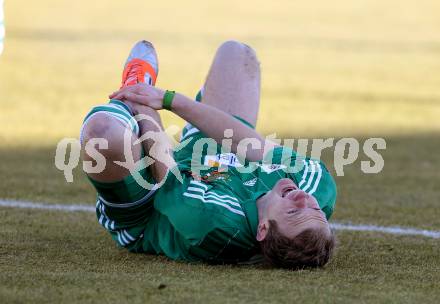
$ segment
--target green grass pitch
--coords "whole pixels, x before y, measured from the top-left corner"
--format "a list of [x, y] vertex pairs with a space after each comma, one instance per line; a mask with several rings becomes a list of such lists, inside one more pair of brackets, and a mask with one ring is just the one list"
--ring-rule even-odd
[[[68, 184], [54, 165], [55, 145], [62, 137], [77, 137], [82, 119], [92, 105], [106, 101], [106, 96], [118, 87], [122, 66], [128, 51], [135, 41], [144, 38], [154, 42], [158, 50], [160, 63], [159, 86], [194, 96], [202, 83], [216, 48], [223, 40], [232, 39], [244, 41], [257, 49], [262, 69], [262, 103], [257, 129], [266, 134], [276, 132], [279, 137], [301, 138], [353, 136], [361, 141], [369, 137], [384, 137], [387, 142], [384, 170], [380, 174], [366, 175], [360, 169], [361, 158], [345, 169], [345, 176], [337, 177], [339, 195], [333, 220], [344, 223], [385, 225], [440, 230], [440, 153], [440, 31], [440, 3], [434, 0], [406, 1], [288, 1], [133, 1], [99, 0], [91, 1], [43, 0], [39, 1], [5, 0], [6, 49], [0, 58], [0, 198], [51, 203], [94, 203], [94, 193], [78, 167], [74, 174], [74, 183]], [[91, 302], [170, 303], [437, 303], [440, 296], [440, 239], [365, 232], [338, 231], [339, 246], [336, 256], [324, 270], [294, 272], [251, 266], [213, 266], [172, 262], [163, 257], [130, 254], [116, 247], [91, 213], [0, 208], [0, 303], [87, 303]], [[184, 122], [165, 112], [164, 123], [182, 126]], [[323, 156], [331, 168], [333, 155], [329, 149]]]

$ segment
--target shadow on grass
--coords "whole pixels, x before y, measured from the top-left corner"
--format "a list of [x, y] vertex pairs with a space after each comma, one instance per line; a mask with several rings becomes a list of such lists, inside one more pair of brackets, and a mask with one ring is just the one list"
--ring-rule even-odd
[[[360, 168], [360, 160], [369, 160], [361, 152], [361, 157], [351, 165], [346, 166], [344, 170], [345, 175], [336, 177], [338, 188], [338, 198], [333, 220], [386, 225], [395, 225], [410, 226], [429, 229], [440, 229], [440, 212], [437, 205], [440, 200], [439, 182], [440, 182], [440, 134], [419, 134], [408, 136], [385, 136], [387, 143], [387, 149], [381, 152], [385, 161], [385, 168], [378, 174], [364, 174]], [[47, 202], [68, 203], [80, 202], [93, 204], [95, 199], [95, 193], [79, 167], [74, 170], [74, 183], [67, 183], [62, 172], [55, 168], [54, 164], [55, 150], [55, 145], [51, 147], [36, 147], [0, 148], [0, 175], [2, 179], [0, 186], [0, 198]], [[323, 159], [334, 176], [333, 153], [332, 149], [326, 149], [323, 154]], [[359, 137], [361, 143], [365, 140]]]

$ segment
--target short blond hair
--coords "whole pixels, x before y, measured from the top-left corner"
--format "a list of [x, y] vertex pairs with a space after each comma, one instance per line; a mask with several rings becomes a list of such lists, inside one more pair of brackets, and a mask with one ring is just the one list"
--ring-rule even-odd
[[294, 237], [290, 238], [282, 234], [279, 230], [276, 221], [270, 219], [268, 232], [265, 238], [260, 243], [263, 254], [267, 262], [274, 266], [289, 269], [297, 269], [321, 267], [328, 263], [333, 254], [334, 249], [336, 245], [336, 239], [333, 233], [320, 228], [312, 228], [306, 229]]

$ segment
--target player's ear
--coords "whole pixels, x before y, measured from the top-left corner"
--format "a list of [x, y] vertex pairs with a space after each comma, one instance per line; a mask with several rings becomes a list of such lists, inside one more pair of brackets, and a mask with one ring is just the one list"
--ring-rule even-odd
[[269, 226], [270, 224], [268, 220], [263, 219], [259, 224], [257, 228], [257, 235], [256, 237], [257, 241], [263, 241], [266, 237], [268, 232]]

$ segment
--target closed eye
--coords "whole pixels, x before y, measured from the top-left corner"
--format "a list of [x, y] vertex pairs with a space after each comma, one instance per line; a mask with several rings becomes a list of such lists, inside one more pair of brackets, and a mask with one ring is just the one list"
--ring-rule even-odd
[[325, 215], [325, 213], [321, 210], [323, 209], [317, 208], [311, 208], [318, 211], [322, 214]]
[[291, 214], [298, 212], [300, 210], [295, 209], [294, 210], [290, 210], [286, 213]]
[[[293, 209], [286, 212], [289, 214], [293, 214], [298, 212], [302, 210], [305, 210], [303, 209]], [[322, 211], [321, 212], [323, 211], [319, 208], [310, 208], [310, 209], [318, 211]]]

